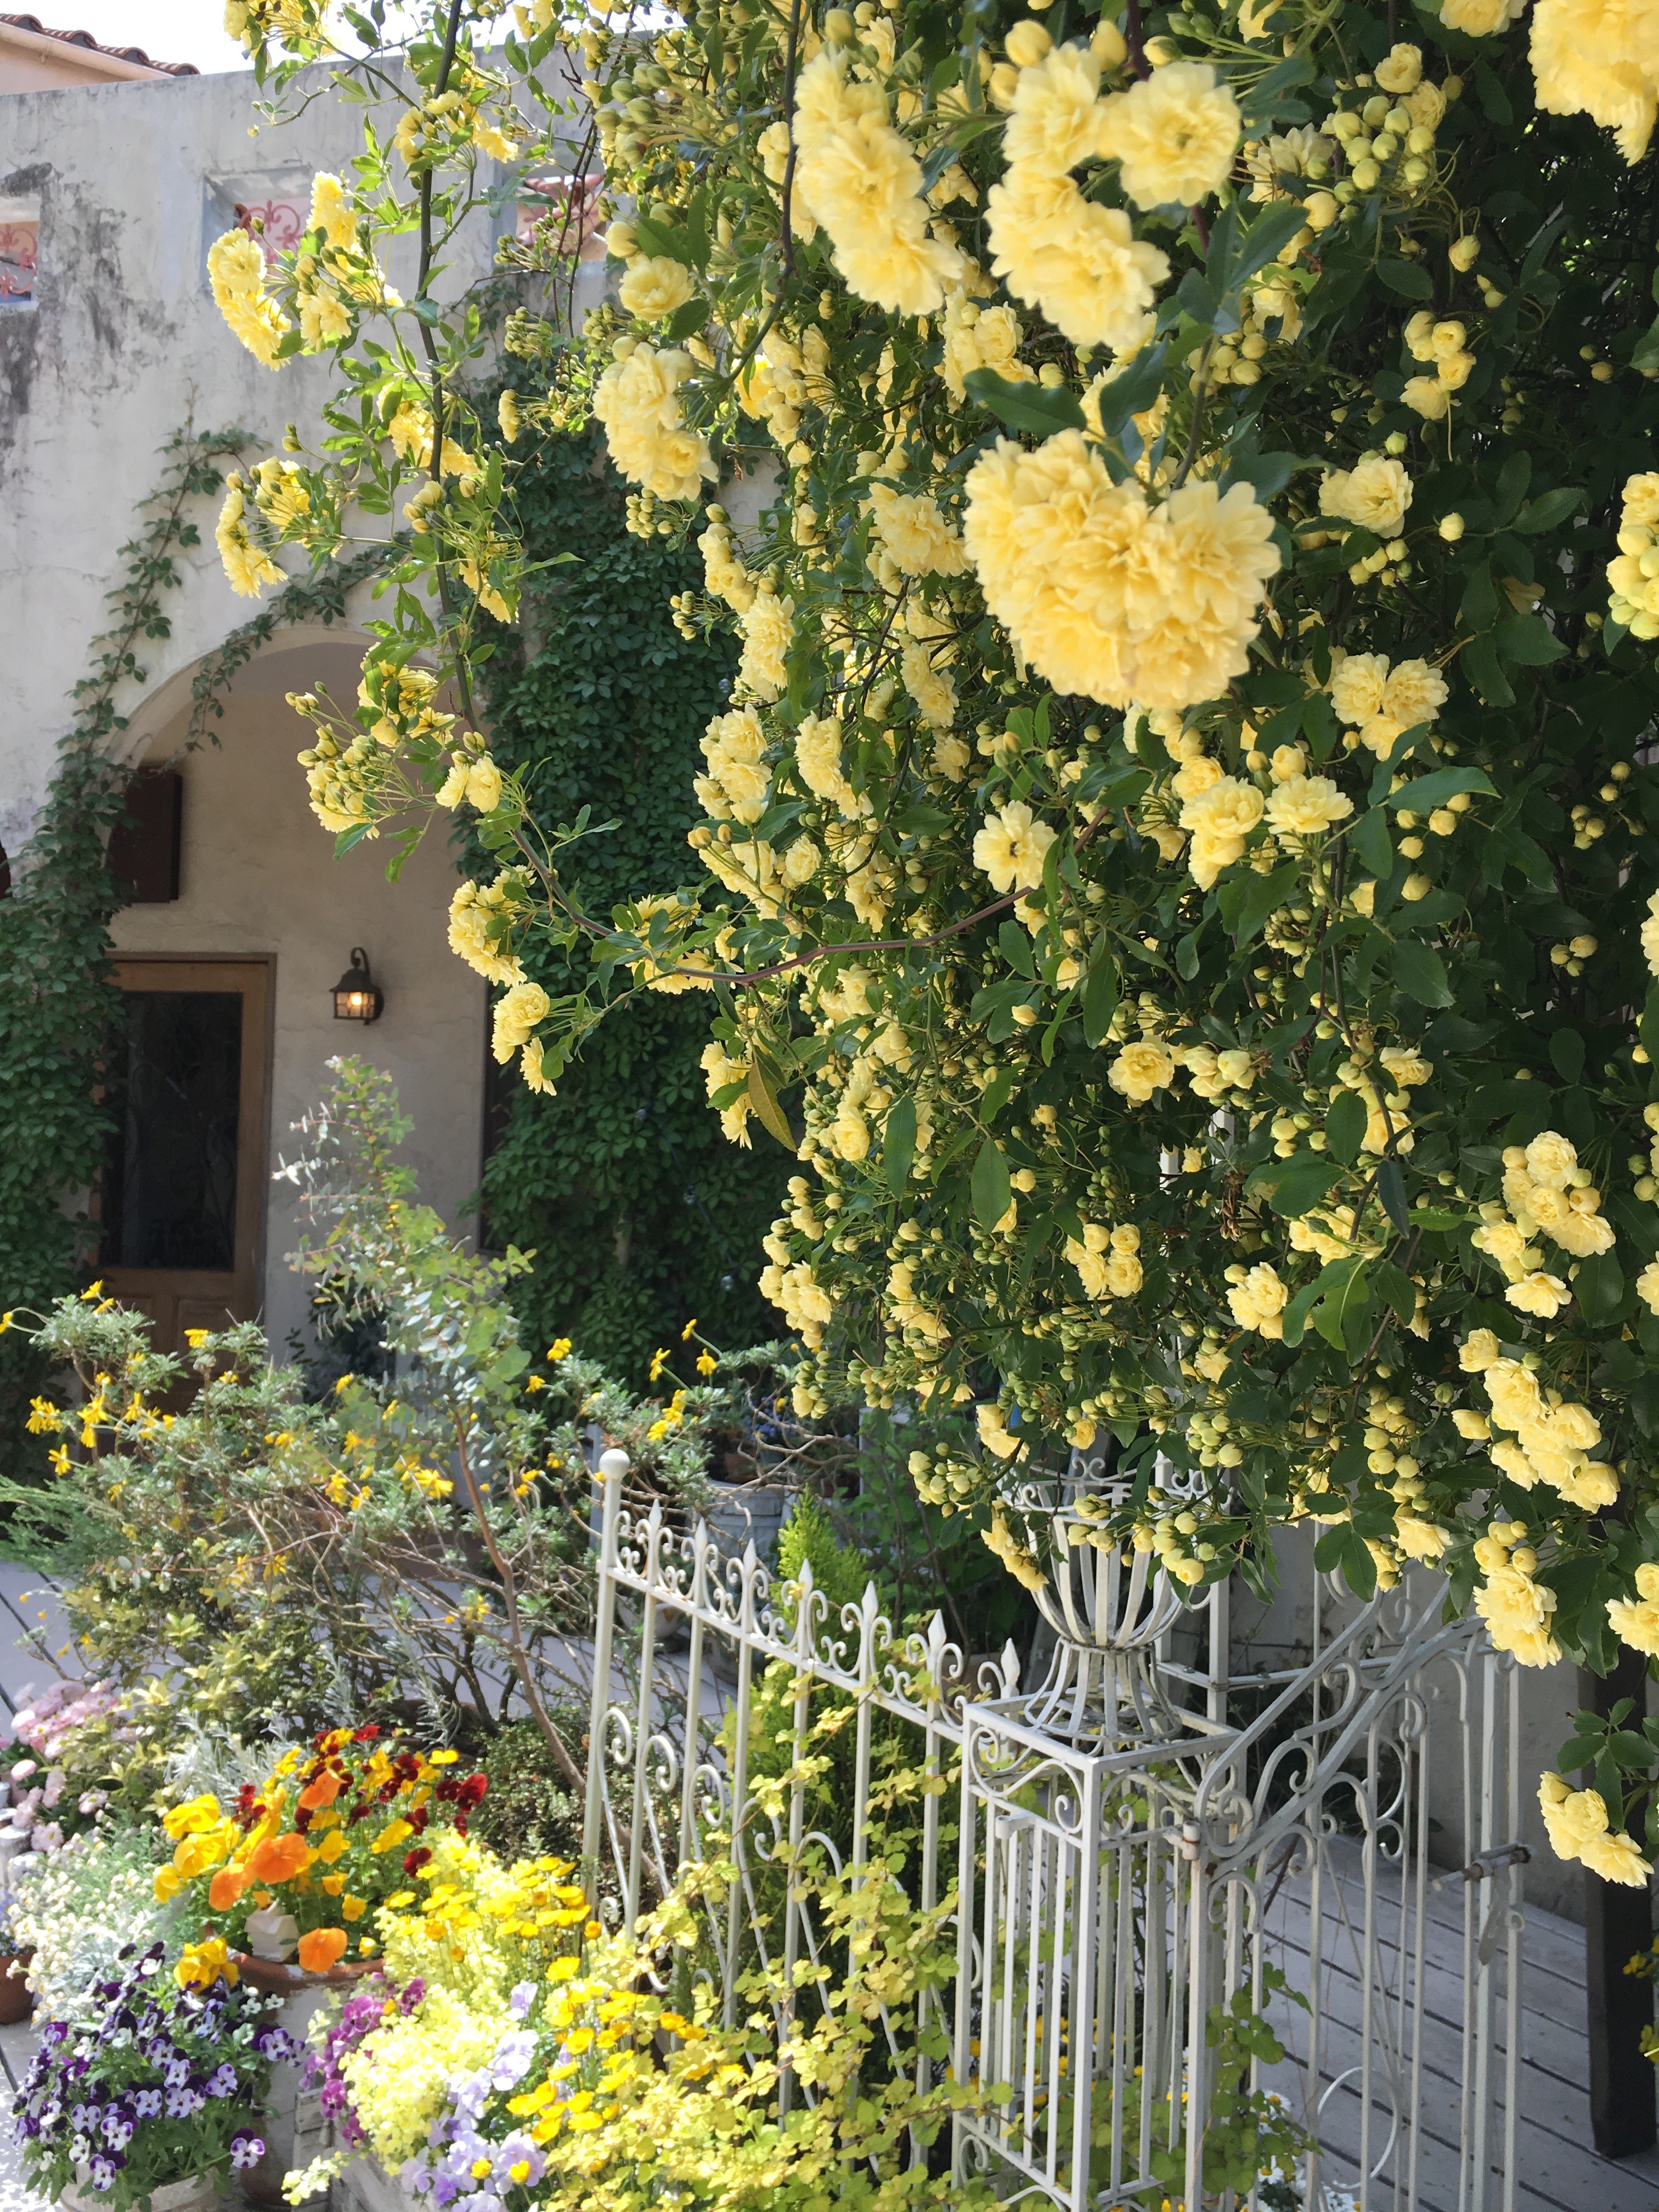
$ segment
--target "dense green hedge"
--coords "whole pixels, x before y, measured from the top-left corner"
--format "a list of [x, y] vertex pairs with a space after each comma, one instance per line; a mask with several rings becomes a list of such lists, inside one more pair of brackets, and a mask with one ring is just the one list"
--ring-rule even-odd
[[[754, 1289], [763, 1260], [760, 1247], [792, 1163], [763, 1132], [752, 1155], [727, 1145], [706, 1101], [698, 1057], [708, 1034], [709, 1005], [702, 995], [641, 1001], [599, 1030], [550, 1100], [529, 1094], [509, 1067], [502, 1085], [505, 1125], [484, 1175], [488, 1238], [536, 1250], [517, 1304], [533, 1336], [570, 1335], [582, 1352], [635, 1384], [652, 1352], [695, 1316], [706, 1335], [730, 1346], [774, 1334], [777, 1318]], [[623, 489], [591, 433], [550, 438], [518, 482], [518, 507], [532, 558], [575, 552], [577, 562], [548, 568], [526, 599], [522, 628], [491, 662], [489, 708], [495, 757], [527, 771], [531, 811], [540, 820], [569, 820], [586, 803], [595, 822], [617, 825], [576, 848], [571, 870], [590, 912], [695, 875], [685, 833], [700, 814], [690, 787], [705, 723], [720, 705], [732, 664], [724, 642], [685, 641], [672, 627], [669, 595], [702, 585], [697, 555], [625, 532]], [[531, 969], [550, 994], [574, 988], [563, 958], [543, 957]], [[466, 855], [470, 872], [494, 872], [486, 854]]]

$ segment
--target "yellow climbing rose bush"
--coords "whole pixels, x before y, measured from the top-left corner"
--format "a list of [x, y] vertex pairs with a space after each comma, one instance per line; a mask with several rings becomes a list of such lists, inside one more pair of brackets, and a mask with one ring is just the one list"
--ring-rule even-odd
[[[1123, 1492], [1098, 1534], [1152, 1553], [1183, 1586], [1268, 1573], [1277, 1525], [1317, 1523], [1316, 1558], [1364, 1595], [1424, 1560], [1524, 1665], [1652, 1649], [1659, 1522], [1659, 405], [1654, 200], [1638, 184], [1656, 96], [1652, 5], [1443, 0], [1398, 34], [1353, 2], [1166, 7], [697, 0], [684, 15], [426, 0], [396, 78], [303, 0], [245, 10], [249, 50], [279, 89], [320, 58], [369, 103], [370, 131], [349, 181], [319, 180], [310, 231], [268, 277], [231, 241], [213, 264], [230, 329], [264, 359], [331, 349], [341, 381], [326, 426], [235, 486], [222, 530], [230, 572], [254, 591], [286, 544], [332, 553], [355, 514], [401, 517], [409, 532], [357, 702], [301, 696], [313, 804], [339, 840], [418, 838], [437, 812], [465, 809], [500, 871], [457, 892], [451, 941], [498, 989], [494, 1051], [547, 1091], [590, 1025], [641, 989], [708, 994], [709, 1098], [735, 1143], [786, 1143], [799, 1167], [769, 1241], [764, 1288], [808, 1351], [796, 1395], [808, 1415], [846, 1397], [975, 1405], [979, 1449], [916, 1453], [919, 1490], [951, 1510], [1000, 1497], [1042, 1448], [1113, 1440]], [[475, 672], [544, 579], [526, 578], [512, 520], [515, 455], [591, 413], [633, 491], [631, 527], [698, 542], [707, 586], [675, 602], [683, 629], [728, 630], [740, 657], [731, 696], [706, 735], [684, 879], [631, 909], [585, 912], [560, 872], [563, 848], [601, 825], [536, 821], [489, 757]], [[445, 291], [442, 241], [481, 215], [511, 162], [564, 178], [528, 236], [506, 244], [507, 392], [492, 422], [471, 383], [484, 341], [479, 301]], [[522, 969], [532, 936], [592, 951], [587, 988], [556, 1004]], [[1637, 1764], [1597, 1766], [1604, 1828], [1550, 1800], [1560, 1838], [1621, 1833]], [[574, 275], [605, 223], [605, 301], [578, 317]], [[418, 285], [396, 300], [383, 272], [392, 237], [416, 234]], [[1017, 1573], [1042, 1571], [1002, 1514], [990, 1539]]]

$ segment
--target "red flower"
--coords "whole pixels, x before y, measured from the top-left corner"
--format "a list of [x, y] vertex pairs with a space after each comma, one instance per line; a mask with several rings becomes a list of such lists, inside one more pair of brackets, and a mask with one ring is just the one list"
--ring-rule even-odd
[[366, 1724], [355, 1731], [352, 1739], [354, 1742], [368, 1742], [377, 1741], [381, 1734], [380, 1729], [376, 1724]]
[[423, 1832], [428, 1822], [430, 1814], [428, 1807], [424, 1805], [411, 1809], [405, 1816], [410, 1826], [417, 1835]]
[[412, 1876], [422, 1867], [431, 1861], [433, 1854], [430, 1849], [422, 1846], [409, 1850], [403, 1861], [404, 1872]]

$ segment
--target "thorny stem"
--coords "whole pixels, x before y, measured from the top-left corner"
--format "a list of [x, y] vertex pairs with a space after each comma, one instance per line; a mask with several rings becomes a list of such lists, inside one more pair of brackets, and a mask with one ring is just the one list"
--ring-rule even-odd
[[1136, 76], [1144, 81], [1151, 77], [1152, 72], [1144, 48], [1140, 0], [1127, 0], [1124, 34], [1129, 63]]

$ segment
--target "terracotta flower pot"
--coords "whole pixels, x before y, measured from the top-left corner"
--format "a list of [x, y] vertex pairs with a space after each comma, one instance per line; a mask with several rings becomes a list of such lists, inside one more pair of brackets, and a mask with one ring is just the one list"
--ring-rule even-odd
[[23, 1976], [34, 1954], [30, 1951], [22, 1953], [0, 1953], [0, 2027], [21, 2024], [31, 2017], [34, 2005], [34, 1997]]
[[350, 1988], [359, 1981], [383, 1969], [383, 1961], [378, 1958], [364, 1960], [341, 1960], [325, 1973], [313, 1973], [296, 1966], [258, 1958], [240, 1952], [229, 1954], [241, 1979], [255, 1989], [270, 1996], [290, 1996], [308, 1990]]

